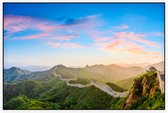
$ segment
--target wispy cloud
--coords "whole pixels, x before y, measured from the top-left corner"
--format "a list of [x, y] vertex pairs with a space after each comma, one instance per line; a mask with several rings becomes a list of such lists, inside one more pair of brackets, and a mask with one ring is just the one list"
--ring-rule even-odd
[[85, 46], [79, 45], [81, 44], [67, 42], [63, 43], [57, 42], [50, 42], [49, 40], [48, 45], [54, 48], [59, 48], [57, 47], [64, 48], [81, 48]]
[[14, 37], [10, 40], [29, 40], [33, 39], [44, 38], [50, 36], [50, 34], [46, 33], [40, 33], [42, 34], [37, 34], [28, 36], [18, 37]]
[[11, 32], [16, 33], [20, 31], [29, 30], [40, 30], [44, 32], [50, 32], [54, 30], [59, 30], [63, 29], [65, 30], [70, 29], [72, 30], [77, 29], [75, 30], [83, 29], [87, 30], [87, 28], [90, 28], [94, 26], [98, 26], [99, 25], [97, 20], [96, 19], [101, 15], [94, 15], [83, 17], [78, 18], [74, 19], [68, 19], [64, 22], [61, 24], [62, 23], [57, 23], [57, 21], [52, 21], [40, 19], [30, 17], [26, 16], [21, 16], [9, 15], [5, 15], [4, 18], [4, 30], [8, 31], [6, 32]]
[[122, 25], [116, 26], [112, 26], [112, 29], [122, 30], [130, 28], [128, 27], [130, 26], [123, 24]]
[[[99, 20], [99, 19], [101, 15], [92, 15], [83, 17], [75, 18], [69, 18], [65, 19], [65, 17], [62, 23], [60, 22], [47, 20], [28, 17], [24, 16], [6, 15], [4, 19], [4, 29], [6, 32], [5, 39], [9, 39], [8, 38], [9, 35], [11, 40], [23, 40], [44, 39], [48, 39], [44, 41], [44, 42], [48, 44], [50, 46], [55, 48], [57, 47], [70, 48], [85, 47], [85, 46], [75, 43], [68, 42], [72, 39], [76, 39], [80, 38], [81, 35], [85, 34], [95, 42], [93, 45], [97, 47], [102, 47], [103, 49], [110, 50], [115, 48], [116, 49], [125, 50], [136, 53], [140, 53], [145, 54], [144, 48], [139, 46], [140, 45], [136, 43], [140, 43], [149, 46], [157, 48], [161, 47], [160, 46], [154, 42], [146, 39], [145, 38], [148, 34], [129, 32], [123, 31], [124, 30], [129, 28], [129, 26], [125, 24], [123, 24], [118, 26], [114, 26], [110, 29], [114, 30], [112, 29], [123, 30], [121, 31], [123, 32], [112, 32], [108, 30], [100, 30], [99, 28], [103, 27], [103, 22]], [[39, 31], [39, 33], [30, 35], [26, 35], [22, 34], [22, 35], [17, 37], [12, 35], [17, 33], [26, 31], [27, 30], [32, 30]], [[153, 35], [160, 36], [164, 35], [163, 34], [159, 32], [153, 32]], [[57, 40], [57, 43], [52, 41]]]
[[142, 38], [146, 35], [144, 34], [137, 34], [133, 32], [116, 32], [118, 33], [113, 33], [114, 35], [114, 37], [119, 38], [127, 38], [133, 41], [145, 44], [149, 46], [155, 47], [157, 48], [161, 47], [154, 42], [147, 40], [146, 40]]
[[[92, 15], [84, 17], [74, 18], [69, 18], [65, 20], [61, 23], [61, 22], [47, 20], [25, 16], [6, 15], [5, 14], [4, 21], [4, 25], [5, 35], [4, 39], [13, 40], [25, 40], [42, 39], [46, 39], [51, 42], [48, 44], [54, 47], [52, 42], [53, 40], [62, 41], [69, 41], [74, 38], [79, 38], [82, 33], [86, 33], [86, 34], [91, 30], [92, 30], [98, 26], [102, 25], [101, 24], [97, 18], [101, 17], [99, 16], [101, 15]], [[60, 45], [62, 46], [60, 46], [73, 48], [80, 47], [80, 46], [76, 44], [62, 42], [65, 43]], [[30, 31], [28, 30], [37, 31], [39, 32], [37, 33], [33, 33], [30, 35], [26, 35], [25, 36], [24, 31]], [[19, 31], [21, 35], [17, 36], [13, 36], [18, 33]], [[60, 44], [56, 44], [57, 46]]]
[[4, 29], [9, 33], [15, 33], [20, 32], [26, 30], [39, 30], [45, 32], [50, 32], [57, 28], [57, 25], [56, 27], [55, 23], [49, 21], [37, 19], [25, 16], [19, 16], [11, 15], [7, 15], [5, 16], [4, 17]]
[[125, 40], [126, 39], [122, 39], [118, 40], [115, 40], [111, 42], [102, 42], [96, 43], [93, 45], [100, 47], [101, 50], [112, 52], [117, 52], [115, 51], [122, 53], [129, 53], [137, 55], [154, 55], [154, 56], [159, 54], [158, 52], [152, 53], [154, 52], [147, 51], [144, 46], [138, 44], [134, 42]]
[[78, 35], [68, 34], [60, 36], [49, 37], [48, 39], [50, 40], [54, 40], [65, 41], [69, 41], [74, 38], [78, 38]]

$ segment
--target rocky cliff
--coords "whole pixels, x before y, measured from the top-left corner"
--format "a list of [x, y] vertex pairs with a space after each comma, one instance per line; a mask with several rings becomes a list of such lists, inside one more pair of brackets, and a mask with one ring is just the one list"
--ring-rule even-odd
[[[144, 75], [139, 78], [134, 80], [134, 83], [132, 89], [131, 89], [127, 99], [125, 103], [125, 109], [154, 109], [159, 106], [161, 108], [164, 108], [164, 101], [164, 95], [161, 94], [159, 87], [159, 81], [156, 72], [146, 72]], [[162, 95], [162, 97], [158, 97], [161, 95]], [[163, 102], [161, 102], [159, 101], [163, 101]], [[159, 105], [157, 104], [159, 103]], [[156, 101], [153, 101], [154, 100]]]

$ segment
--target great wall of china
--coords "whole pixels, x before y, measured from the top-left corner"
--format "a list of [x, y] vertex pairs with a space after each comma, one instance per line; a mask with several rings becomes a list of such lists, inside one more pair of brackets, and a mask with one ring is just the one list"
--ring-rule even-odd
[[165, 76], [164, 72], [158, 71], [157, 70], [157, 75], [159, 82], [159, 87], [161, 91], [161, 93], [164, 93], [164, 89], [165, 87], [164, 86]]
[[56, 73], [53, 73], [54, 75], [59, 77], [60, 79], [61, 80], [65, 82], [66, 82], [67, 85], [73, 87], [83, 88], [88, 87], [92, 85], [96, 87], [105, 92], [114, 97], [126, 97], [128, 95], [129, 91], [123, 92], [117, 92], [112, 89], [112, 88], [107, 85], [99, 83], [93, 80], [88, 84], [85, 85], [77, 83], [77, 84], [68, 83], [70, 82], [68, 81], [75, 80], [76, 80], [76, 78], [66, 79], [62, 78], [61, 75], [57, 75]]
[[[88, 84], [85, 85], [77, 83], [78, 84], [73, 84], [68, 82], [72, 80], [77, 80], [77, 78], [73, 78], [67, 79], [61, 77], [61, 75], [58, 75], [54, 72], [53, 74], [56, 76], [58, 76], [60, 79], [61, 80], [65, 82], [66, 82], [67, 85], [73, 87], [83, 88], [88, 87], [92, 85], [96, 87], [105, 92], [114, 97], [126, 97], [128, 95], [129, 91], [123, 92], [117, 92], [112, 89], [112, 88], [107, 85], [96, 82], [98, 81], [93, 80]], [[159, 82], [159, 87], [162, 93], [164, 92], [164, 86], [165, 76], [164, 72], [157, 71], [157, 75]]]

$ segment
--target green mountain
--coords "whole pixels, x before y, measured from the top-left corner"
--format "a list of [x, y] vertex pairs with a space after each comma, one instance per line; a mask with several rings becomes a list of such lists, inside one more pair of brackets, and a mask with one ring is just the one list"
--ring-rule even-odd
[[[46, 82], [32, 81], [24, 81], [13, 83], [5, 83], [4, 86], [4, 101], [5, 99], [4, 109], [110, 109], [111, 104], [114, 104], [118, 98], [115, 98], [99, 89], [93, 86], [88, 87], [84, 88], [80, 88], [67, 86], [64, 82], [59, 79], [59, 77], [55, 77], [55, 78], [51, 80]], [[36, 104], [35, 105], [35, 106], [32, 105]]]
[[88, 66], [84, 68], [75, 68], [67, 67], [62, 65], [58, 65], [56, 66], [55, 66], [49, 70], [43, 71], [32, 72], [25, 70], [19, 69], [21, 68], [16, 68], [4, 69], [4, 81], [7, 82], [13, 82], [23, 80], [32, 80], [45, 81], [50, 80], [56, 76], [57, 75], [61, 75], [62, 78], [70, 79], [71, 78], [78, 78], [87, 80], [92, 81], [90, 80], [95, 80], [97, 81], [105, 84], [107, 82], [116, 82], [120, 80], [126, 79], [130, 77], [132, 77], [145, 71], [142, 68], [134, 66], [132, 67], [123, 67], [115, 65], [106, 65], [108, 66], [102, 65], [98, 65]]
[[7, 82], [16, 81], [23, 80], [27, 79], [29, 74], [31, 74], [31, 72], [27, 70], [23, 70], [19, 68], [15, 67], [11, 67], [10, 69], [4, 69], [4, 81]]
[[116, 82], [117, 85], [128, 90], [130, 90], [132, 87], [134, 83], [134, 80], [138, 78], [144, 74], [147, 72], [145, 72], [140, 74], [139, 74], [133, 77], [121, 80]]
[[57, 106], [56, 105], [48, 102], [44, 102], [37, 100], [28, 98], [28, 97], [24, 95], [20, 95], [20, 96], [15, 97], [11, 99], [11, 100], [6, 103], [5, 104], [4, 109], [16, 109], [21, 110], [23, 109], [28, 110], [26, 109], [33, 110], [38, 110], [36, 109], [40, 110], [45, 109], [43, 110], [55, 108], [56, 110]]
[[66, 79], [73, 78], [78, 78], [87, 80], [91, 81], [92, 80], [100, 81], [98, 82], [104, 83], [108, 82], [113, 81], [113, 80], [109, 78], [109, 79], [104, 76], [101, 74], [94, 72], [89, 71], [83, 68], [74, 68], [66, 67], [62, 65], [58, 65], [55, 72], [56, 72], [56, 74], [60, 75], [64, 78], [68, 78]]
[[156, 72], [150, 72], [152, 71], [148, 72], [147, 72], [140, 77], [134, 80], [134, 82], [133, 86], [130, 91], [130, 93], [125, 103], [124, 109], [165, 109], [165, 98], [164, 94], [162, 94], [160, 89], [159, 88], [159, 81]]
[[[139, 74], [130, 78], [125, 79], [115, 82], [116, 84], [123, 88], [130, 90], [133, 85], [134, 81], [134, 79], [138, 78], [144, 74], [145, 73], [140, 73], [142, 74]], [[147, 70], [152, 66], [154, 66], [157, 70], [162, 71], [164, 71], [164, 62], [163, 61], [158, 63], [157, 63], [150, 65], [149, 65], [146, 67], [144, 68]]]
[[103, 78], [107, 80], [113, 81], [117, 82], [115, 81], [118, 81], [129, 78], [133, 77], [139, 74], [144, 72], [145, 70], [142, 68], [137, 66], [125, 67], [120, 66], [113, 64], [109, 65], [99, 65], [87, 66], [86, 65], [85, 70], [96, 73], [103, 75]]
[[[4, 76], [8, 76], [10, 79], [7, 79], [4, 83], [4, 97], [3, 95], [4, 103], [4, 109], [164, 109], [165, 105], [164, 104], [165, 100], [164, 95], [159, 88], [159, 81], [155, 70], [149, 70], [141, 74], [132, 76], [134, 76], [114, 83], [112, 79], [107, 80], [106, 75], [102, 76], [104, 75], [98, 69], [98, 73], [92, 70], [97, 68], [88, 66], [84, 68], [74, 68], [66, 67], [62, 65], [57, 65], [49, 70], [36, 72], [31, 72], [17, 68], [12, 68], [6, 71]], [[98, 84], [101, 88], [97, 87], [92, 83], [86, 87], [81, 88], [79, 87], [73, 87], [68, 85], [66, 80], [68, 80], [70, 84], [82, 84], [84, 85], [90, 83], [90, 80], [100, 82], [105, 84], [101, 86]], [[100, 69], [104, 70], [114, 67], [118, 70], [118, 67], [111, 65], [108, 67], [101, 65], [99, 68]], [[128, 91], [126, 90], [130, 91], [128, 95], [123, 97], [117, 97], [116, 95]], [[111, 95], [104, 90], [109, 91], [109, 87], [110, 88], [117, 92], [115, 95]], [[16, 79], [20, 77], [25, 79]], [[15, 78], [15, 79], [11, 79], [11, 76]], [[134, 67], [135, 70], [139, 68]], [[124, 70], [125, 68], [121, 69]]]

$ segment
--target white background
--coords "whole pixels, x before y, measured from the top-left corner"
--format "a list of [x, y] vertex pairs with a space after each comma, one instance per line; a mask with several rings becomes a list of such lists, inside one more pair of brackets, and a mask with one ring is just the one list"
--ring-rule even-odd
[[[6, 2], [165, 2], [165, 46], [166, 52], [165, 54], [167, 54], [168, 53], [168, 49], [166, 49], [168, 42], [166, 38], [167, 37], [166, 33], [168, 33], [168, 28], [167, 30], [168, 22], [167, 24], [168, 16], [167, 18], [168, 5], [166, 6], [168, 3], [167, 0], [0, 0], [0, 113], [35, 113], [39, 112], [46, 113], [44, 112], [50, 113], [48, 112], [57, 113], [68, 113], [66, 112], [73, 113], [89, 113], [87, 112], [96, 113], [125, 113], [123, 112], [132, 113], [141, 113], [139, 112], [148, 113], [146, 112], [152, 113], [161, 112], [163, 113], [168, 112], [168, 105], [167, 100], [166, 102], [166, 110], [3, 110], [3, 72], [2, 74], [3, 66], [3, 55], [2, 51], [3, 47], [2, 40], [3, 42], [3, 3]], [[166, 101], [168, 96], [167, 88], [168, 89], [167, 83], [168, 83], [167, 77], [165, 79], [166, 86], [165, 99]], [[167, 74], [167, 66], [165, 68], [166, 74], [164, 75], [167, 76]], [[167, 60], [166, 55], [165, 58], [166, 63], [167, 65]]]

